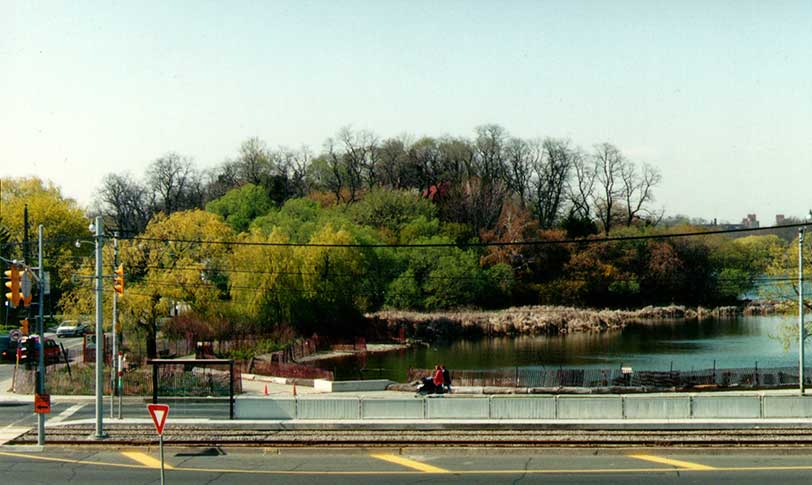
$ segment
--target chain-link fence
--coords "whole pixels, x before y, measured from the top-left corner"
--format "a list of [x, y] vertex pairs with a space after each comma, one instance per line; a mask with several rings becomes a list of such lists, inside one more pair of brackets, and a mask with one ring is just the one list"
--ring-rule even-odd
[[[591, 388], [608, 387], [621, 387], [674, 388], [678, 389], [707, 387], [716, 388], [769, 388], [799, 385], [798, 367], [760, 368], [755, 366], [747, 368], [714, 368], [685, 371], [680, 370], [660, 371], [636, 370], [629, 368], [600, 369], [596, 368], [553, 368], [519, 367], [484, 370], [450, 370], [453, 386], [464, 386], [527, 387], [532, 388], [577, 387]], [[407, 381], [412, 382], [433, 373], [428, 369], [408, 369]], [[805, 368], [804, 378], [805, 384], [812, 384], [812, 368]]]

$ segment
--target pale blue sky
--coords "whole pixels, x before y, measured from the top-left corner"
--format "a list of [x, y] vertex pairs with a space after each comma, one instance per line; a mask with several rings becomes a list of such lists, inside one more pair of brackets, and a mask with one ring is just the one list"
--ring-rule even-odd
[[241, 141], [255, 135], [275, 145], [319, 147], [344, 124], [382, 135], [470, 135], [476, 125], [497, 122], [519, 137], [567, 137], [586, 148], [605, 140], [616, 145], [634, 161], [651, 163], [661, 169], [664, 181], [655, 196], [668, 213], [738, 221], [747, 213], [757, 212], [763, 224], [771, 224], [776, 213], [801, 216], [812, 207], [809, 182], [812, 176], [812, 1], [486, 1], [94, 2], [30, 2], [0, 0], [0, 176], [38, 175], [58, 183], [67, 195], [87, 204], [105, 173], [127, 171], [140, 177], [148, 163], [169, 150], [192, 156], [203, 169], [234, 155]]

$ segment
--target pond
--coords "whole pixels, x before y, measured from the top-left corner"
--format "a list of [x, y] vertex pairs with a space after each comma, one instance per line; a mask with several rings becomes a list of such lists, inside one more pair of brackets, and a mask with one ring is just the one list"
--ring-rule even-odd
[[409, 368], [431, 368], [439, 362], [451, 369], [490, 369], [510, 367], [611, 368], [630, 366], [637, 370], [688, 370], [709, 368], [772, 367], [797, 366], [797, 337], [793, 337], [789, 352], [785, 350], [781, 335], [783, 326], [797, 325], [797, 317], [767, 316], [743, 316], [733, 319], [696, 321], [674, 320], [660, 320], [629, 325], [620, 331], [549, 336], [498, 337], [433, 343], [396, 351], [320, 361], [320, 367], [335, 371], [338, 380], [384, 378], [404, 382]]

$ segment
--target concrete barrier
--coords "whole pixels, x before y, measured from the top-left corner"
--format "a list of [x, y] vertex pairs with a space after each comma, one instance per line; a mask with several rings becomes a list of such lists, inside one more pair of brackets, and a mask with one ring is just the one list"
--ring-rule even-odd
[[557, 399], [557, 418], [564, 419], [623, 419], [622, 397], [618, 396], [596, 397], [560, 396]]
[[235, 400], [235, 415], [236, 419], [303, 420], [411, 419], [416, 420], [449, 419], [513, 419], [520, 420], [585, 419], [654, 419], [658, 420], [707, 419], [812, 418], [812, 396], [761, 395], [693, 395], [653, 396], [649, 395], [573, 396], [451, 396], [416, 398], [329, 398], [312, 396], [295, 398], [251, 398], [240, 397]]
[[556, 415], [556, 399], [553, 397], [516, 397], [496, 396], [491, 398], [490, 409], [491, 418], [498, 419], [554, 419]]
[[297, 419], [304, 419], [345, 420], [360, 419], [360, 398], [338, 399], [332, 398], [328, 399], [310, 398], [298, 399], [297, 406]]
[[361, 399], [361, 415], [362, 419], [425, 419], [424, 404], [424, 399]]
[[761, 418], [761, 396], [717, 396], [694, 396], [691, 417], [698, 418]]
[[425, 400], [426, 404], [426, 418], [431, 419], [486, 419], [490, 417], [489, 413], [490, 411], [489, 407], [490, 399], [486, 397], [477, 397], [469, 398], [429, 398]]
[[393, 381], [384, 379], [374, 380], [340, 381], [331, 381], [320, 379], [313, 380], [313, 386], [315, 390], [323, 392], [349, 392], [380, 391], [385, 390], [388, 386], [394, 383]]
[[807, 418], [812, 417], [812, 396], [763, 396], [763, 418], [793, 418], [800, 417]]
[[248, 398], [238, 398], [235, 402], [235, 419], [271, 419], [275, 420], [296, 419], [296, 399]]
[[691, 417], [691, 396], [660, 397], [648, 396], [623, 396], [623, 403], [624, 407], [623, 412], [624, 417], [630, 419], [686, 419]]

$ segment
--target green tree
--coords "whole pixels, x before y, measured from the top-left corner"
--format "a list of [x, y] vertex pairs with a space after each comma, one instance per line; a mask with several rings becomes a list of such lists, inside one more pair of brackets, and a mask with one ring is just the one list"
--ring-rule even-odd
[[51, 273], [51, 299], [58, 302], [65, 288], [70, 283], [76, 255], [88, 254], [91, 249], [85, 247], [77, 249], [74, 245], [74, 241], [91, 237], [88, 229], [89, 221], [75, 200], [63, 196], [60, 189], [51, 182], [47, 182], [35, 177], [29, 178], [0, 178], [0, 220], [8, 232], [8, 240], [3, 251], [0, 255], [8, 259], [23, 259], [24, 207], [28, 206], [30, 230], [28, 243], [30, 260], [25, 262], [31, 266], [36, 266], [37, 240], [37, 226], [41, 223], [44, 227], [44, 268]]
[[239, 188], [231, 190], [222, 197], [206, 204], [206, 211], [220, 215], [237, 232], [245, 232], [256, 217], [264, 215], [273, 207], [273, 202], [262, 187], [252, 184], [247, 184]]

